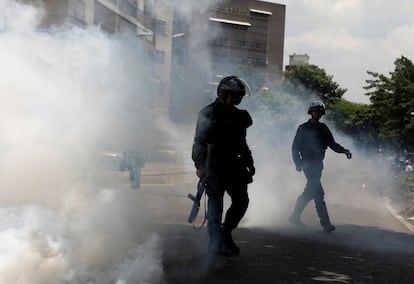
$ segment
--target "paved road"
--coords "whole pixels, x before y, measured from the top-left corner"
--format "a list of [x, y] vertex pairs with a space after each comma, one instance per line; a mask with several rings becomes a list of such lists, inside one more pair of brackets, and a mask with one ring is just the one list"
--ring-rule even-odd
[[[327, 235], [318, 231], [297, 232], [287, 229], [277, 229], [273, 231], [256, 228], [240, 228], [235, 235], [241, 249], [241, 255], [237, 257], [209, 259], [205, 252], [204, 248], [206, 241], [204, 232], [192, 232], [189, 226], [165, 225], [160, 228], [164, 246], [164, 266], [167, 283], [315, 283], [319, 282], [332, 283], [413, 283], [414, 275], [414, 239], [413, 235], [384, 230], [373, 227], [350, 225], [339, 226], [338, 230], [335, 234]], [[367, 237], [376, 238], [375, 243], [371, 243]]]
[[331, 215], [338, 229], [333, 234], [326, 234], [321, 231], [312, 213], [312, 206], [308, 206], [305, 220], [309, 227], [301, 230], [282, 222], [275, 226], [259, 227], [246, 226], [236, 230], [234, 236], [241, 249], [241, 254], [237, 257], [223, 257], [209, 258], [206, 254], [207, 235], [205, 227], [196, 232], [185, 221], [190, 206], [185, 196], [195, 184], [194, 177], [187, 170], [173, 166], [160, 165], [147, 167], [144, 172], [142, 189], [139, 193], [147, 204], [154, 204], [154, 219], [156, 223], [152, 229], [160, 233], [163, 249], [163, 261], [166, 283], [354, 283], [414, 283], [414, 234], [384, 208], [383, 199], [379, 197], [368, 206], [362, 206], [357, 202], [365, 202], [364, 193], [359, 193], [360, 199], [352, 198], [352, 191], [330, 203]]

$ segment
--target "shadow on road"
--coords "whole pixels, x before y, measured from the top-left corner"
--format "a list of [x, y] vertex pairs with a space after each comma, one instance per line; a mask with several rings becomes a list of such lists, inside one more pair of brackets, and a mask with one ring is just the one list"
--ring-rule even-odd
[[367, 226], [361, 226], [349, 224], [338, 226], [338, 230], [331, 240], [335, 243], [343, 244], [352, 248], [363, 250], [369, 250], [386, 253], [393, 253], [414, 256], [414, 235], [405, 233], [386, 230], [380, 228]]
[[194, 231], [190, 225], [169, 225], [158, 226], [162, 240], [164, 255], [164, 261], [165, 279], [167, 283], [314, 283], [318, 282], [333, 283], [411, 283], [414, 278], [414, 235], [395, 232], [373, 227], [367, 227], [348, 224], [339, 225], [333, 234], [326, 234], [316, 229], [310, 228], [299, 230], [289, 227], [269, 229], [257, 228], [240, 228], [235, 231], [234, 238], [239, 243], [241, 250], [240, 256], [228, 258], [220, 257], [208, 258], [206, 254], [207, 233], [204, 228], [200, 231]]

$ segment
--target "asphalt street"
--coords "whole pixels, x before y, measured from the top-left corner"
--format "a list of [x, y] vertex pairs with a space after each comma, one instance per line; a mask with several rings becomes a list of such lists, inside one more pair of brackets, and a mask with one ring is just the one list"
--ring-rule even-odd
[[[340, 225], [336, 233], [328, 235], [313, 230], [298, 232], [291, 231], [287, 229], [270, 231], [259, 228], [244, 228], [237, 230], [235, 237], [241, 249], [241, 254], [236, 257], [210, 257], [205, 253], [206, 231], [192, 232], [188, 226], [178, 225], [165, 225], [159, 228], [163, 238], [165, 279], [167, 283], [316, 283], [320, 282], [329, 283], [413, 283], [414, 275], [414, 266], [413, 235], [384, 230], [373, 227], [366, 227], [351, 225]], [[364, 240], [367, 235], [382, 239], [369, 246]], [[357, 236], [362, 236], [359, 245]]]
[[[234, 257], [208, 256], [207, 251], [207, 233], [205, 227], [195, 231], [186, 221], [191, 205], [186, 193], [194, 191], [196, 182], [193, 173], [178, 165], [166, 163], [147, 165], [142, 171], [142, 186], [137, 192], [142, 203], [147, 205], [153, 222], [149, 226], [151, 231], [157, 232], [160, 236], [163, 254], [164, 283], [323, 283], [414, 283], [414, 233], [398, 219], [397, 211], [383, 209], [390, 205], [380, 196], [373, 202], [379, 208], [366, 210], [353, 201], [340, 197], [344, 202], [331, 201], [330, 206], [337, 230], [330, 234], [323, 233], [315, 218], [313, 206], [308, 206], [304, 213], [304, 221], [308, 226], [304, 229], [298, 229], [286, 221], [273, 226], [242, 226], [234, 231], [233, 235], [241, 250], [240, 255]], [[199, 216], [204, 216], [201, 208]]]
[[189, 209], [189, 201], [186, 197], [189, 188], [194, 188], [194, 175], [172, 165], [146, 166], [143, 175], [143, 184], [139, 193], [146, 204], [155, 204], [153, 230], [160, 234], [163, 251], [164, 283], [346, 283], [414, 283], [414, 236], [412, 231], [399, 220], [396, 211], [384, 210], [388, 205], [381, 196], [374, 202], [379, 209], [362, 210], [360, 205], [345, 200], [341, 203], [330, 203], [337, 230], [330, 234], [323, 233], [312, 215], [303, 221], [310, 225], [304, 229], [298, 229], [287, 222], [276, 226], [259, 227], [243, 226], [235, 231], [233, 235], [241, 250], [240, 255], [235, 257], [210, 256], [206, 253], [208, 240], [205, 226], [197, 231], [185, 222]]

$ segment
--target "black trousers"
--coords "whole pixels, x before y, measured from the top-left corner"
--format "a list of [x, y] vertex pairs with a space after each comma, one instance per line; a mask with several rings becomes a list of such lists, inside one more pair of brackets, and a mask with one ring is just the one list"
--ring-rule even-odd
[[321, 183], [321, 178], [323, 167], [323, 161], [316, 160], [318, 161], [304, 161], [303, 166], [303, 171], [307, 181], [305, 188], [303, 192], [297, 199], [295, 207], [292, 216], [299, 218], [307, 204], [313, 199], [315, 203], [315, 207], [318, 215], [320, 219], [320, 224], [324, 227], [330, 224], [329, 216], [324, 198], [324, 190]]
[[[212, 175], [207, 178], [206, 193], [208, 197], [207, 220], [208, 221], [207, 228], [211, 239], [221, 234], [221, 229], [223, 228], [230, 231], [236, 228], [243, 217], [248, 207], [249, 201], [247, 189], [247, 184], [241, 182], [236, 180], [228, 180]], [[223, 206], [223, 201], [225, 192], [231, 197], [231, 206], [227, 209], [224, 220], [222, 224]]]

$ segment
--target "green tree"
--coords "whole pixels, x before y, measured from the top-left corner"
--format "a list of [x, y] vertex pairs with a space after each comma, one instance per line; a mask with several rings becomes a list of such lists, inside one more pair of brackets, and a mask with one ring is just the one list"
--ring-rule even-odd
[[326, 116], [329, 120], [333, 121], [337, 129], [347, 135], [353, 138], [354, 142], [361, 148], [368, 150], [372, 150], [377, 151], [379, 146], [382, 144], [378, 136], [378, 132], [373, 113], [373, 109], [371, 105], [351, 102], [341, 98], [335, 105], [331, 105], [331, 109]]
[[370, 100], [372, 104], [373, 112], [373, 119], [378, 128], [379, 137], [395, 146], [400, 150], [405, 150], [414, 151], [414, 66], [411, 60], [403, 56], [395, 60], [395, 71], [391, 72], [389, 77], [375, 72], [370, 71], [366, 72], [374, 78], [366, 81], [368, 85], [364, 88], [369, 91], [366, 95], [370, 96]]
[[294, 93], [301, 97], [308, 98], [315, 95], [327, 105], [327, 106], [332, 103], [336, 103], [343, 96], [347, 89], [340, 88], [338, 84], [333, 81], [333, 76], [326, 73], [325, 70], [315, 65], [302, 64], [291, 66], [284, 72], [285, 79], [283, 84], [285, 89], [289, 92]]

